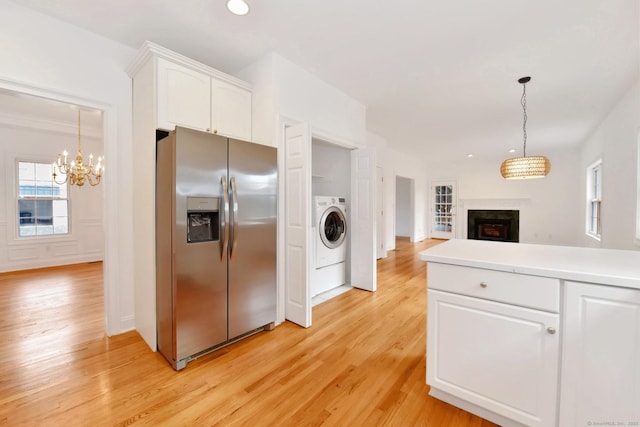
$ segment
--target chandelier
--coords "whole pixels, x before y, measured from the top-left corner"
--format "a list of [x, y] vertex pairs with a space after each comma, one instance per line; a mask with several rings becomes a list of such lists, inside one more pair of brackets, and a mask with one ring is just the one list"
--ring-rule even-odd
[[[68, 154], [66, 150], [61, 154], [63, 155], [58, 154], [57, 159], [53, 164], [53, 181], [60, 185], [68, 182], [72, 185], [82, 186], [87, 182], [92, 186], [99, 185], [104, 169], [102, 162], [102, 157], [98, 157], [97, 165], [93, 165], [93, 155], [90, 153], [88, 165], [84, 163], [81, 149], [80, 130], [80, 110], [78, 110], [78, 145], [76, 158], [68, 164]], [[56, 178], [59, 174], [64, 175], [64, 180], [59, 182]]]
[[549, 160], [543, 156], [526, 156], [526, 149], [527, 136], [526, 127], [527, 118], [526, 107], [526, 83], [530, 81], [532, 77], [522, 77], [517, 81], [523, 85], [523, 94], [521, 100], [521, 104], [523, 107], [523, 130], [524, 138], [523, 157], [510, 158], [503, 162], [500, 169], [502, 176], [506, 179], [524, 179], [541, 178], [545, 176], [549, 173], [551, 166]]

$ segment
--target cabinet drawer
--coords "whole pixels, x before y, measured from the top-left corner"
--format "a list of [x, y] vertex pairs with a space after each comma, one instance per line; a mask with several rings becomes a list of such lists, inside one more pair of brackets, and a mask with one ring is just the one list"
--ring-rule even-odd
[[557, 279], [475, 268], [429, 262], [427, 266], [427, 285], [429, 289], [435, 289], [484, 299], [496, 301], [558, 313], [560, 296], [559, 280]]

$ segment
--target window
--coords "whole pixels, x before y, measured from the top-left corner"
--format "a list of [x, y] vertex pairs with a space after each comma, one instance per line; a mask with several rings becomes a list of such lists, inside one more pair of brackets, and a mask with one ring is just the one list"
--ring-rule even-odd
[[18, 166], [18, 237], [64, 234], [69, 233], [69, 222], [67, 190], [67, 183], [60, 185], [53, 181], [51, 164], [19, 161]]
[[602, 161], [600, 160], [589, 166], [587, 170], [587, 201], [586, 234], [598, 240], [600, 240], [601, 235], [601, 216], [602, 182]]

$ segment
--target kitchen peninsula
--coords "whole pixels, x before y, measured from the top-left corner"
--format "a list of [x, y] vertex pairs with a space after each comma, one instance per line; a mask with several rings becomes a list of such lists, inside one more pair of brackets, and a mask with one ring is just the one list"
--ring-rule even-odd
[[428, 313], [427, 318], [427, 382], [432, 396], [505, 426], [543, 426], [640, 425], [640, 274], [640, 251], [631, 251], [454, 239], [420, 253], [419, 258], [427, 262]]

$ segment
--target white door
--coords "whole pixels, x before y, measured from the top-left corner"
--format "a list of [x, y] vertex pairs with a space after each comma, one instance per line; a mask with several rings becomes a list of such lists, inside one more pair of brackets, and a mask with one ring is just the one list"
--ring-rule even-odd
[[376, 203], [377, 208], [376, 211], [377, 223], [376, 230], [377, 228], [376, 243], [376, 258], [378, 259], [386, 257], [385, 244], [385, 240], [384, 205], [384, 184], [383, 171], [382, 167], [378, 166], [376, 168], [377, 172], [376, 181], [376, 192], [377, 196]]
[[457, 200], [456, 189], [456, 185], [455, 181], [438, 181], [432, 183], [431, 190], [432, 195], [431, 212], [432, 223], [431, 228], [431, 237], [435, 238], [450, 239], [455, 237], [456, 209]]
[[430, 289], [428, 295], [427, 322], [430, 326], [427, 342], [427, 383], [434, 388], [528, 426], [546, 427], [555, 425], [557, 393], [559, 334], [555, 333], [559, 324], [559, 315]]
[[311, 175], [311, 139], [308, 124], [299, 124], [285, 129], [285, 259], [285, 318], [303, 327], [311, 326], [310, 264], [309, 259], [311, 241], [310, 237]]
[[351, 279], [351, 286], [375, 292], [377, 279], [376, 270], [376, 162], [375, 150], [369, 148], [351, 150], [351, 213], [350, 217], [351, 227], [350, 239]]
[[640, 290], [567, 282], [565, 286], [565, 318], [561, 388], [560, 426], [589, 425], [605, 421], [613, 425], [637, 425], [640, 420]]

